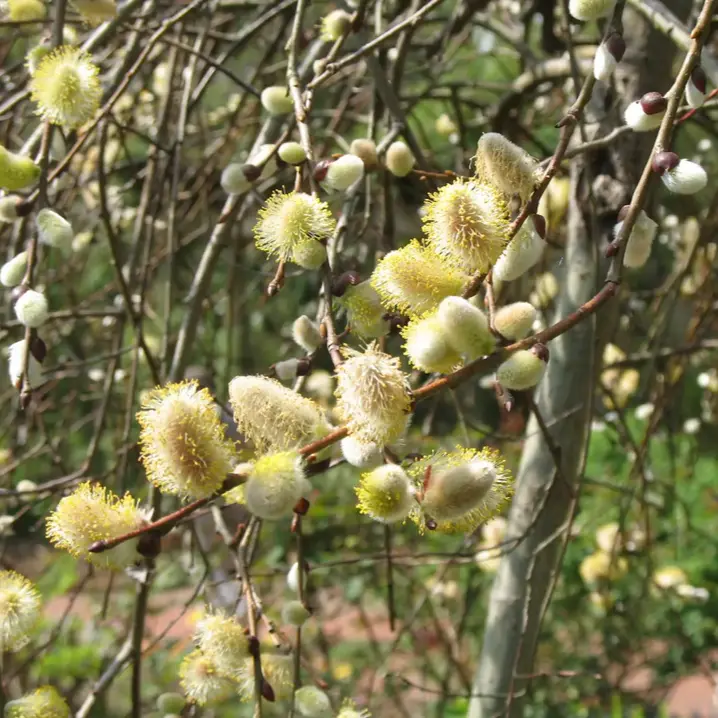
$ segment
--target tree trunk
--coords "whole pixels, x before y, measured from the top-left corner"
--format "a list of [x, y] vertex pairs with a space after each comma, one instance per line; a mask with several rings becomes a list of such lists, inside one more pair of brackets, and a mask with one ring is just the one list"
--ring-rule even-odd
[[[519, 543], [503, 558], [492, 588], [481, 655], [474, 679], [468, 718], [520, 717], [529, 681], [520, 677], [531, 674], [541, 622], [558, 576], [568, 530], [574, 514], [587, 450], [597, 365], [616, 316], [616, 306], [584, 321], [551, 343], [548, 369], [534, 400], [558, 451], [553, 454], [534, 415], [529, 422], [506, 539], [510, 550], [512, 538]], [[611, 148], [572, 162], [566, 250], [554, 321], [566, 316], [596, 293], [605, 275], [605, 262], [599, 258], [610, 237], [617, 210], [628, 201], [650, 151], [654, 133], [624, 135]], [[628, 49], [616, 81], [617, 94], [608, 113], [597, 108], [603, 88], [599, 86], [589, 109], [594, 116], [600, 111], [604, 116], [586, 128], [588, 138], [603, 136], [620, 123], [624, 106], [649, 90], [667, 91], [672, 81], [671, 62], [674, 47], [631, 10], [625, 10], [624, 21]], [[680, 10], [689, 11], [688, 1]]]

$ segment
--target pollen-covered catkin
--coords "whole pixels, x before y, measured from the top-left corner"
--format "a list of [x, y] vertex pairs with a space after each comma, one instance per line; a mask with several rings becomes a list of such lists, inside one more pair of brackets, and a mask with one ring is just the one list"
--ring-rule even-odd
[[408, 470], [413, 482], [424, 487], [420, 503], [421, 511], [411, 515], [422, 530], [427, 527], [442, 532], [468, 532], [473, 530], [481, 523], [498, 514], [508, 501], [512, 492], [513, 480], [498, 452], [487, 448], [481, 450], [458, 447], [452, 451], [439, 450], [411, 465]]
[[453, 265], [430, 247], [413, 239], [409, 244], [397, 250], [390, 252], [378, 263], [371, 276], [371, 285], [377, 292], [386, 308], [404, 313], [411, 317], [420, 316], [436, 308], [444, 297], [461, 294], [470, 277], [460, 268]]
[[41, 686], [34, 691], [18, 699], [10, 701], [5, 705], [4, 718], [70, 718], [70, 709], [66, 702], [53, 686]]
[[314, 402], [285, 387], [276, 380], [260, 376], [243, 376], [234, 378], [229, 384], [229, 397], [238, 431], [252, 441], [259, 452], [282, 451], [302, 446], [322, 437], [328, 432], [329, 427], [320, 407]]
[[337, 400], [337, 411], [347, 426], [351, 435], [358, 441], [383, 445], [398, 439], [404, 433], [410, 413], [411, 399], [407, 378], [401, 369], [399, 360], [379, 350], [376, 343], [371, 343], [363, 353], [347, 348], [343, 350], [345, 361], [337, 367], [337, 386], [335, 392]]
[[180, 665], [179, 674], [181, 686], [189, 702], [202, 706], [207, 706], [219, 703], [236, 694], [237, 689], [235, 682], [222, 675], [213, 661], [198, 648], [186, 656]]
[[291, 515], [294, 507], [307, 488], [301, 457], [295, 450], [262, 455], [253, 465], [247, 482], [244, 486], [244, 501], [248, 509], [253, 515], [266, 520], [276, 520]]
[[25, 646], [30, 640], [31, 634], [39, 622], [41, 611], [41, 601], [40, 594], [32, 583], [22, 575], [11, 570], [0, 571], [0, 652], [16, 652]]
[[241, 670], [243, 660], [250, 655], [249, 650], [249, 642], [243, 628], [236, 619], [219, 612], [206, 611], [196, 624], [194, 638], [199, 648], [203, 653], [213, 664], [221, 675], [230, 678], [236, 677]]
[[405, 520], [416, 507], [415, 492], [408, 475], [400, 466], [393, 464], [386, 464], [362, 475], [360, 482], [356, 489], [359, 511], [377, 521], [385, 523], [393, 523]]
[[428, 244], [439, 254], [454, 265], [472, 272], [486, 272], [500, 256], [508, 242], [509, 218], [508, 207], [499, 191], [486, 182], [458, 180], [442, 187], [425, 202], [425, 213], [423, 221], [423, 228]]
[[475, 170], [477, 177], [489, 183], [506, 195], [510, 196], [516, 193], [524, 201], [528, 198], [533, 190], [537, 180], [537, 171], [538, 165], [535, 159], [525, 151], [499, 133], [491, 132], [483, 134], [478, 142], [475, 158]]
[[170, 384], [153, 390], [147, 394], [137, 415], [141, 429], [140, 436], [141, 458], [150, 481], [164, 492], [190, 498], [205, 498], [218, 490], [232, 469], [234, 458], [233, 444], [225, 435], [225, 428], [220, 420], [214, 400], [207, 389], [200, 389], [196, 381]]

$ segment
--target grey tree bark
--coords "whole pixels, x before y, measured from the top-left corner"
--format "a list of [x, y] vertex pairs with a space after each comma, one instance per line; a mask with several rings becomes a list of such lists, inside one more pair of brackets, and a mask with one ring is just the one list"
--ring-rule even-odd
[[[616, 316], [615, 307], [588, 319], [551, 343], [547, 373], [534, 398], [559, 454], [559, 465], [534, 416], [530, 420], [506, 536], [509, 550], [517, 541], [516, 547], [503, 558], [492, 588], [481, 654], [474, 678], [468, 718], [522, 717], [528, 681], [520, 677], [531, 674], [541, 623], [559, 572], [565, 541], [576, 507], [589, 437], [597, 362]], [[554, 321], [564, 317], [594, 295], [605, 277], [605, 265], [599, 257], [607, 243], [618, 209], [628, 201], [653, 143], [651, 136], [626, 135], [606, 151], [572, 162], [567, 244]], [[624, 28], [628, 49], [616, 81], [617, 95], [612, 99], [599, 88], [589, 108], [588, 138], [602, 136], [621, 123], [621, 113], [626, 104], [649, 90], [665, 91], [670, 87], [673, 48], [668, 40], [650, 27], [643, 18], [627, 8], [624, 15]], [[674, 3], [672, 10], [686, 16], [690, 2]], [[604, 99], [612, 106], [607, 112], [602, 109]]]

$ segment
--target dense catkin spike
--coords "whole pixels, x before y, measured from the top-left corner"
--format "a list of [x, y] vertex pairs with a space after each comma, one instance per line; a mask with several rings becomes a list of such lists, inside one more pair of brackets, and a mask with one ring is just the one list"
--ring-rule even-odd
[[341, 9], [337, 9], [332, 11], [322, 18], [320, 36], [322, 40], [330, 42], [336, 41], [350, 29], [351, 25], [351, 15], [347, 12]]
[[437, 318], [450, 346], [457, 352], [461, 354], [465, 361], [472, 361], [481, 356], [491, 353], [495, 347], [496, 341], [490, 330], [488, 319], [484, 313], [467, 300], [460, 297], [448, 297], [440, 303], [437, 312]]
[[[630, 268], [638, 268], [643, 266], [649, 258], [653, 242], [657, 232], [658, 227], [657, 223], [648, 217], [644, 210], [641, 210], [631, 231], [626, 247], [623, 260], [625, 265]], [[623, 226], [623, 221], [619, 221], [614, 228], [614, 237], [618, 237]]]
[[414, 318], [402, 330], [402, 335], [405, 339], [404, 350], [412, 366], [421, 371], [429, 373], [449, 373], [461, 365], [461, 357], [459, 352], [452, 347], [436, 311]]
[[221, 674], [212, 660], [198, 648], [185, 657], [181, 663], [179, 671], [180, 683], [188, 701], [201, 706], [213, 705], [224, 701], [236, 694], [236, 686], [234, 682]]
[[4, 264], [0, 268], [0, 283], [6, 287], [14, 287], [22, 283], [27, 267], [27, 252], [23, 251]]
[[582, 21], [596, 20], [607, 16], [612, 12], [617, 0], [569, 0], [569, 13], [575, 18]]
[[41, 61], [30, 82], [33, 101], [37, 103], [37, 113], [50, 122], [66, 129], [76, 129], [92, 119], [99, 108], [102, 95], [102, 89], [99, 79], [99, 69], [92, 61], [91, 56], [82, 49], [70, 46], [61, 46], [51, 52]]
[[478, 141], [475, 159], [475, 172], [478, 177], [489, 183], [506, 195], [510, 196], [517, 194], [524, 201], [528, 198], [533, 190], [537, 180], [537, 171], [538, 165], [535, 159], [525, 151], [499, 133], [490, 132], [483, 135]]
[[337, 369], [337, 386], [335, 392], [337, 400], [337, 411], [347, 426], [351, 435], [361, 442], [373, 442], [383, 445], [398, 439], [403, 433], [406, 427], [411, 405], [411, 399], [408, 382], [398, 359], [380, 351], [376, 343], [371, 343], [362, 354], [349, 348], [343, 350], [345, 360]]
[[38, 212], [35, 222], [40, 241], [54, 248], [67, 249], [71, 247], [74, 234], [71, 223], [59, 214], [48, 208], [44, 208]]
[[25, 189], [34, 183], [40, 177], [40, 167], [31, 158], [11, 152], [0, 144], [0, 189], [11, 191], [17, 191]]
[[260, 98], [262, 106], [272, 115], [283, 115], [292, 112], [293, 108], [293, 102], [288, 90], [285, 86], [271, 86], [264, 89], [261, 94]]
[[63, 498], [47, 519], [46, 536], [57, 547], [68, 552], [77, 558], [84, 558], [96, 566], [104, 568], [123, 569], [134, 563], [137, 558], [135, 541], [126, 541], [109, 550], [98, 553], [89, 553], [89, 548], [98, 541], [107, 540], [129, 533], [146, 525], [149, 515], [141, 509], [129, 493], [120, 498], [100, 485], [87, 482], [78, 486], [70, 495]]
[[399, 311], [413, 317], [421, 315], [436, 308], [444, 297], [461, 294], [469, 279], [468, 275], [458, 268], [452, 265], [429, 247], [413, 239], [408, 245], [388, 253], [377, 265], [370, 279], [371, 285], [377, 292], [386, 308]]
[[458, 447], [452, 451], [439, 450], [411, 465], [407, 471], [417, 488], [423, 487], [423, 496], [420, 503], [422, 512], [414, 512], [411, 517], [419, 526], [421, 530], [430, 526], [441, 532], [469, 532], [474, 530], [479, 524], [500, 513], [512, 494], [513, 480], [498, 452], [487, 448], [481, 450]]
[[277, 520], [291, 515], [295, 505], [306, 491], [308, 484], [305, 479], [300, 455], [294, 450], [263, 455], [254, 463], [247, 482], [244, 486], [243, 498], [249, 511], [259, 518], [267, 520]]
[[[294, 659], [292, 655], [279, 654], [275, 649], [262, 647], [261, 654], [261, 667], [264, 680], [271, 686], [276, 701], [282, 701], [291, 697], [293, 689]], [[254, 701], [255, 678], [253, 657], [244, 660], [241, 672], [237, 680], [237, 686], [241, 700], [247, 702]]]
[[232, 469], [234, 458], [233, 444], [225, 435], [225, 428], [219, 418], [213, 397], [207, 389], [200, 389], [196, 381], [169, 384], [148, 392], [136, 417], [141, 428], [140, 436], [141, 458], [146, 470], [148, 480], [164, 492], [190, 498], [204, 498], [216, 492]]
[[426, 201], [423, 228], [428, 242], [435, 251], [457, 266], [472, 272], [486, 272], [500, 256], [508, 241], [509, 215], [507, 206], [500, 192], [486, 182], [458, 180], [442, 187]]
[[47, 15], [47, 6], [43, 0], [7, 0], [4, 4], [8, 20], [12, 22], [27, 22], [43, 20]]
[[295, 706], [299, 712], [299, 714], [305, 718], [332, 718], [333, 712], [329, 698], [325, 692], [314, 686], [304, 686], [296, 691], [294, 696]]
[[329, 429], [320, 407], [314, 402], [285, 387], [275, 380], [260, 376], [234, 377], [229, 386], [229, 397], [238, 431], [252, 441], [260, 452], [288, 450], [311, 442], [325, 435]]
[[393, 464], [386, 464], [362, 475], [356, 490], [359, 511], [382, 523], [393, 523], [405, 520], [416, 507], [415, 492], [408, 475], [400, 466]]
[[41, 608], [41, 600], [40, 595], [33, 584], [26, 578], [20, 574], [10, 570], [0, 571], [0, 652], [16, 652], [25, 646], [30, 640], [30, 635], [35, 628], [40, 618]]
[[47, 300], [43, 293], [28, 288], [17, 300], [14, 307], [15, 313], [17, 318], [24, 326], [32, 328], [38, 328], [47, 321], [49, 314], [49, 309]]
[[548, 351], [545, 346], [538, 344], [528, 350], [520, 350], [511, 355], [504, 363], [500, 365], [496, 373], [497, 379], [504, 388], [511, 390], [527, 390], [538, 384], [545, 372], [548, 359]]
[[306, 252], [315, 248], [323, 240], [328, 240], [334, 231], [336, 223], [326, 203], [311, 195], [297, 192], [285, 193], [278, 191], [270, 196], [258, 214], [258, 220], [254, 228], [254, 234], [257, 247], [271, 256], [300, 263], [303, 257], [305, 262], [300, 266], [306, 266]]
[[416, 160], [413, 154], [407, 145], [401, 141], [396, 141], [390, 145], [386, 152], [385, 159], [385, 165], [388, 171], [395, 176], [400, 177], [405, 177], [410, 173], [416, 164]]
[[5, 706], [4, 718], [70, 718], [70, 708], [54, 687], [48, 686], [41, 686], [31, 693], [20, 698], [9, 702]]
[[[25, 366], [25, 358], [28, 347], [28, 343], [23, 339], [10, 345], [8, 352], [8, 369], [10, 380], [12, 385], [18, 388]], [[42, 366], [31, 350], [28, 362], [27, 369], [27, 373], [25, 377], [25, 385], [31, 389], [39, 388], [46, 381], [42, 375]]]
[[387, 334], [390, 325], [384, 318], [385, 310], [381, 302], [381, 298], [369, 280], [352, 286], [348, 286], [343, 295], [336, 300], [338, 306], [343, 307], [347, 313], [347, 319], [352, 334], [365, 339], [375, 339]]
[[496, 330], [505, 338], [511, 340], [516, 340], [521, 339], [528, 335], [537, 316], [537, 312], [534, 306], [527, 302], [516, 302], [501, 308], [497, 310], [494, 316], [494, 325]]
[[540, 260], [545, 248], [546, 244], [536, 230], [532, 222], [525, 222], [500, 256], [493, 267], [493, 277], [502, 281], [513, 281], [527, 272]]
[[346, 437], [340, 442], [340, 446], [344, 459], [351, 465], [358, 468], [366, 469], [375, 468], [383, 463], [384, 453], [382, 445], [372, 442], [363, 442], [350, 435]]
[[95, 26], [103, 22], [113, 19], [117, 13], [116, 0], [70, 0], [72, 4], [88, 24]]
[[239, 674], [243, 660], [250, 655], [249, 650], [249, 642], [243, 628], [236, 619], [219, 612], [207, 611], [199, 620], [195, 627], [194, 639], [202, 653], [211, 661], [221, 675], [230, 678], [234, 678]]

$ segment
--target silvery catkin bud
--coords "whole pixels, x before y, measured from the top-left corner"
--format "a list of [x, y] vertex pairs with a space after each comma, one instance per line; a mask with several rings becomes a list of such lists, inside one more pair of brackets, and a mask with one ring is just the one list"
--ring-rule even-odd
[[271, 86], [264, 89], [261, 93], [260, 100], [263, 107], [272, 115], [283, 115], [292, 112], [294, 107], [292, 99], [289, 95], [287, 88], [284, 86]]
[[0, 198], [0, 222], [9, 223], [13, 223], [19, 219], [18, 210], [18, 204], [22, 199], [16, 195], [9, 195]]
[[624, 115], [625, 122], [632, 129], [637, 132], [649, 131], [655, 129], [661, 125], [667, 106], [667, 99], [661, 93], [655, 92], [650, 92], [645, 94], [639, 99], [629, 104], [626, 109]]
[[613, 10], [617, 0], [569, 0], [569, 13], [575, 18], [582, 21], [587, 21], [596, 20], [608, 16]]
[[528, 335], [537, 316], [537, 312], [534, 306], [527, 302], [516, 302], [501, 308], [494, 314], [494, 325], [496, 330], [505, 338], [511, 340], [518, 340], [523, 338]]
[[472, 361], [493, 351], [496, 342], [490, 330], [488, 319], [482, 311], [461, 297], [455, 296], [444, 299], [439, 305], [437, 312], [437, 318], [450, 346], [468, 361]]
[[707, 174], [701, 165], [691, 161], [682, 159], [674, 152], [664, 151], [656, 154], [652, 161], [652, 169], [660, 175], [663, 183], [669, 191], [677, 194], [686, 195], [697, 193], [706, 187], [708, 179]]
[[369, 171], [377, 167], [379, 163], [378, 159], [376, 143], [372, 139], [364, 138], [358, 138], [353, 140], [350, 146], [350, 153], [360, 158], [364, 164], [366, 170]]
[[286, 624], [299, 627], [303, 625], [310, 617], [311, 615], [308, 609], [303, 605], [301, 601], [295, 600], [286, 603], [282, 608], [281, 614], [283, 622]]
[[386, 151], [385, 160], [385, 165], [389, 172], [395, 176], [400, 177], [406, 177], [412, 170], [416, 161], [410, 149], [404, 142], [398, 141], [392, 143]]
[[493, 268], [493, 277], [501, 281], [513, 281], [529, 271], [542, 257], [546, 244], [537, 231], [533, 222], [527, 221], [521, 227], [514, 238], [510, 242], [496, 262]]
[[295, 450], [263, 455], [254, 463], [248, 480], [244, 487], [244, 502], [251, 513], [259, 518], [267, 520], [276, 520], [290, 515], [306, 488], [301, 456]]
[[277, 153], [281, 160], [292, 165], [298, 165], [303, 163], [306, 159], [306, 153], [302, 145], [296, 142], [286, 142], [281, 144]]
[[324, 343], [319, 328], [310, 318], [305, 315], [301, 315], [294, 322], [292, 326], [292, 337], [295, 343], [305, 350], [307, 353], [311, 353]]
[[348, 189], [362, 178], [364, 174], [364, 164], [360, 157], [353, 154], [346, 154], [329, 164], [322, 184], [331, 189], [337, 191], [344, 191]]
[[331, 718], [333, 713], [330, 701], [326, 693], [315, 686], [304, 686], [296, 691], [294, 697], [295, 701], [295, 705], [301, 716], [305, 718]]
[[358, 468], [369, 469], [379, 466], [383, 463], [384, 457], [383, 447], [379, 444], [375, 442], [363, 442], [350, 435], [341, 440], [340, 447], [344, 459], [351, 465]]
[[[630, 268], [638, 268], [644, 265], [650, 256], [652, 245], [657, 232], [658, 227], [657, 223], [648, 217], [645, 211], [641, 210], [629, 236], [623, 260], [625, 265]], [[623, 221], [619, 213], [619, 221], [614, 228], [614, 237], [617, 238], [620, 233], [623, 226]]]
[[0, 268], [0, 283], [6, 287], [14, 287], [20, 285], [23, 279], [27, 268], [27, 252], [23, 251], [4, 264]]
[[9, 191], [18, 191], [26, 188], [31, 185], [39, 178], [40, 172], [40, 167], [31, 158], [11, 152], [0, 144], [0, 188]]
[[452, 347], [442, 324], [438, 317], [436, 311], [421, 317], [417, 317], [411, 320], [402, 330], [402, 335], [405, 339], [404, 350], [410, 362], [415, 368], [428, 373], [450, 373], [461, 365], [461, 354]]
[[252, 187], [251, 183], [247, 178], [244, 172], [244, 165], [237, 163], [232, 163], [223, 169], [220, 181], [221, 187], [227, 194], [236, 195], [241, 194], [247, 191]]
[[706, 99], [707, 87], [707, 79], [706, 74], [702, 67], [698, 65], [693, 70], [686, 85], [685, 92], [686, 103], [693, 108], [698, 108], [702, 106]]
[[594, 60], [594, 76], [598, 81], [606, 82], [613, 74], [618, 64], [621, 60], [626, 50], [626, 44], [623, 36], [613, 31], [597, 48]]
[[17, 318], [24, 326], [32, 328], [37, 328], [46, 322], [49, 315], [49, 310], [46, 297], [42, 293], [28, 288], [17, 300], [14, 307]]
[[322, 40], [329, 42], [334, 42], [348, 32], [351, 26], [351, 15], [347, 12], [341, 9], [337, 9], [332, 11], [322, 18], [320, 36]]
[[76, 8], [83, 18], [89, 24], [95, 26], [103, 22], [110, 20], [116, 16], [117, 12], [116, 0], [71, 0], [71, 4]]
[[[18, 388], [22, 374], [24, 370], [26, 354], [28, 348], [28, 344], [24, 339], [10, 345], [8, 349], [8, 369], [10, 381], [12, 385]], [[28, 359], [27, 372], [25, 379], [27, 386], [31, 389], [39, 388], [45, 381], [42, 376], [42, 367], [41, 363], [31, 350], [30, 355]]]
[[281, 381], [288, 381], [297, 377], [300, 362], [295, 357], [275, 363], [274, 367], [274, 371], [277, 377]]
[[545, 372], [549, 355], [548, 350], [543, 344], [537, 344], [528, 350], [520, 350], [511, 355], [507, 361], [500, 365], [496, 373], [497, 380], [504, 388], [517, 391], [530, 389], [539, 383]]
[[38, 212], [35, 221], [39, 239], [43, 243], [55, 248], [67, 249], [71, 247], [74, 234], [72, 226], [64, 217], [50, 209], [44, 208]]

